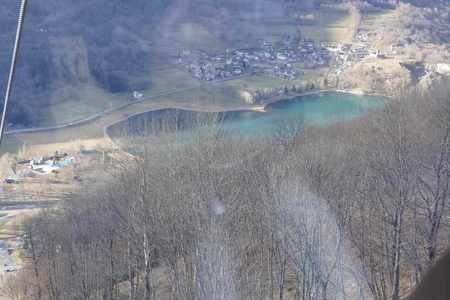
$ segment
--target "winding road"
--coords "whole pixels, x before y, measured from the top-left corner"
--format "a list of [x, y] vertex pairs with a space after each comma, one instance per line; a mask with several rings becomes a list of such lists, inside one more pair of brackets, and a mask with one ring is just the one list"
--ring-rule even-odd
[[187, 87], [158, 93], [138, 99], [134, 99], [117, 106], [89, 116], [70, 122], [56, 125], [39, 127], [17, 129], [5, 131], [4, 134], [13, 134], [35, 132], [50, 130], [60, 129], [83, 124], [92, 121], [105, 115], [116, 110], [118, 110], [127, 106], [153, 98], [169, 94], [176, 93], [195, 88], [203, 86], [236, 79], [248, 76], [251, 74], [243, 74], [237, 76], [216, 80], [210, 81]]

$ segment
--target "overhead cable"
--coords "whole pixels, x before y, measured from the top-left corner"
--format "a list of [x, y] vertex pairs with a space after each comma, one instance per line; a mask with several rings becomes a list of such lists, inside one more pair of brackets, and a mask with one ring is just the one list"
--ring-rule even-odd
[[14, 48], [9, 76], [7, 87], [2, 116], [0, 127], [0, 148], [2, 141], [6, 119], [7, 110], [9, 102], [11, 90], [12, 85], [15, 71], [16, 64], [23, 28], [23, 23], [26, 11], [28, 0], [22, 0], [19, 16], [18, 23]]

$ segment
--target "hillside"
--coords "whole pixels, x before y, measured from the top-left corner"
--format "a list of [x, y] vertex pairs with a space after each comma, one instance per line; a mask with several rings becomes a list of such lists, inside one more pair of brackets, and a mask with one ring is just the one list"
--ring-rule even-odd
[[[436, 75], [436, 65], [448, 60], [449, 18], [448, 8], [438, 1], [428, 1], [425, 9], [406, 4], [377, 0], [365, 2], [311, 1], [290, 2], [286, 0], [245, 2], [232, 0], [222, 1], [153, 1], [149, 3], [143, 0], [127, 1], [82, 1], [33, 1], [29, 5], [24, 34], [7, 122], [15, 125], [40, 126], [73, 121], [133, 99], [132, 92], [138, 90], [150, 94], [185, 87], [202, 82], [179, 68], [173, 59], [184, 49], [203, 52], [208, 55], [224, 53], [228, 47], [243, 51], [258, 50], [258, 38], [274, 42], [278, 34], [290, 34], [299, 39], [311, 39], [334, 46], [351, 42], [358, 33], [378, 33], [366, 46], [379, 49], [382, 54], [392, 54], [392, 47], [400, 49], [392, 60], [379, 62], [354, 62], [337, 80], [335, 70], [319, 70], [311, 76], [288, 84], [293, 87], [314, 79], [330, 88], [381, 91], [387, 81], [397, 85], [432, 80]], [[0, 2], [2, 32], [0, 36], [0, 93], [4, 93], [19, 6], [16, 0]], [[406, 62], [411, 64], [420, 63], [419, 70], [412, 70], [398, 64]], [[270, 83], [264, 87], [280, 89], [285, 85]], [[245, 92], [255, 93], [260, 89], [249, 85]], [[408, 1], [419, 6], [426, 5], [422, 0]], [[332, 76], [327, 78], [320, 78], [328, 73]]]
[[[98, 160], [88, 160], [82, 150], [68, 169], [49, 174], [55, 179], [52, 190], [67, 193], [66, 183], [79, 185], [80, 189], [66, 194], [57, 209], [42, 210], [22, 223], [23, 249], [19, 250], [26, 266], [6, 277], [0, 294], [6, 298], [75, 299], [275, 299], [405, 299], [417, 283], [448, 247], [448, 207], [450, 152], [448, 140], [450, 132], [449, 84], [446, 84], [425, 95], [415, 90], [398, 91], [386, 105], [361, 117], [321, 126], [308, 126], [301, 114], [280, 120], [271, 128], [261, 128], [261, 134], [249, 139], [240, 137], [231, 131], [219, 130], [221, 117], [217, 114], [196, 114], [181, 121], [175, 114], [151, 124], [162, 131], [145, 131], [145, 138], [128, 135], [125, 140], [129, 153], [115, 153], [113, 163], [110, 155], [97, 154]], [[38, 185], [26, 194], [41, 192]], [[22, 183], [8, 185], [19, 190]], [[188, 140], [182, 130], [188, 128]], [[1, 229], [15, 229], [12, 224]]]

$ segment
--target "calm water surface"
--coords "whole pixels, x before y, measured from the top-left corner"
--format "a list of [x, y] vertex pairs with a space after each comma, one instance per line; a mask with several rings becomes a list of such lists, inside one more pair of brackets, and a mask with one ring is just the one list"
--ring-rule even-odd
[[[360, 96], [343, 93], [331, 92], [297, 97], [290, 99], [282, 100], [266, 105], [266, 112], [254, 111], [237, 111], [224, 113], [231, 122], [225, 126], [237, 129], [244, 133], [250, 133], [262, 128], [269, 126], [276, 121], [296, 114], [303, 113], [306, 119], [314, 123], [324, 123], [335, 119], [350, 118], [357, 116], [371, 109], [375, 109], [381, 105], [386, 99], [381, 97], [365, 96]], [[131, 127], [138, 120], [143, 118], [160, 118], [173, 109], [165, 109], [145, 113], [129, 118], [126, 123]], [[113, 137], [117, 137], [125, 123], [119, 123], [108, 128], [108, 133]], [[183, 110], [179, 113], [183, 114], [182, 119], [195, 112]]]
[[333, 92], [331, 93], [324, 93], [297, 97], [290, 99], [282, 100], [269, 104], [266, 108], [266, 112], [246, 111], [233, 112], [232, 119], [233, 125], [245, 132], [254, 131], [251, 129], [269, 125], [275, 121], [285, 119], [286, 117], [301, 113], [310, 121], [316, 123], [323, 123], [337, 119], [355, 117], [371, 109], [379, 107], [385, 100], [385, 98], [369, 96], [359, 96], [350, 94]]

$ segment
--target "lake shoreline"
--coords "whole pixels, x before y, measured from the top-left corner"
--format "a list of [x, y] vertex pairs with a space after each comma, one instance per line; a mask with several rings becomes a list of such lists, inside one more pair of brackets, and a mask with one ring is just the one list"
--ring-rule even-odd
[[358, 96], [371, 97], [385, 97], [386, 99], [386, 96], [381, 95], [374, 93], [376, 94], [368, 94], [365, 92], [361, 90], [356, 91], [340, 90], [317, 90], [319, 91], [310, 92], [299, 94], [291, 98], [287, 98], [277, 99], [283, 96], [288, 96], [288, 94], [286, 95], [281, 95], [271, 98], [267, 100], [263, 101], [265, 103], [261, 106], [256, 107], [252, 109], [256, 110], [260, 110], [262, 106], [262, 110], [268, 105], [279, 101], [290, 100], [297, 97], [308, 96], [316, 95], [324, 93], [342, 93], [354, 95]]
[[292, 95], [287, 94], [279, 95], [268, 99], [263, 101], [264, 105], [254, 105], [242, 106], [234, 108], [224, 109], [192, 108], [188, 108], [181, 105], [165, 106], [147, 110], [136, 113], [123, 118], [106, 125], [105, 128], [113, 124], [120, 122], [124, 120], [138, 115], [165, 109], [177, 109], [189, 111], [202, 112], [217, 112], [222, 113], [240, 111], [258, 111], [265, 112], [265, 108], [269, 105], [280, 101], [284, 101], [291, 100], [298, 97], [309, 96], [328, 93], [344, 93], [358, 96], [371, 97], [386, 97], [381, 95], [375, 94], [366, 94], [362, 91], [331, 90], [319, 90], [315, 91], [312, 91], [295, 95], [291, 97], [285, 97]]
[[[243, 106], [226, 109], [213, 109], [212, 106], [200, 108], [187, 108], [180, 105], [166, 106], [139, 112], [125, 117], [103, 127], [104, 135], [111, 143], [116, 144], [112, 139], [111, 134], [113, 134], [110, 130], [111, 127], [134, 117], [155, 112], [172, 109], [175, 110], [180, 110], [188, 112], [215, 113], [223, 113], [244, 112], [249, 111], [265, 113], [267, 106], [283, 101], [289, 102], [297, 98], [309, 97], [317, 95], [336, 94], [346, 94], [351, 95], [354, 97], [377, 98], [381, 98], [382, 96], [353, 93], [345, 91], [327, 90], [319, 90], [317, 91], [313, 91], [306, 93], [294, 95], [284, 94], [274, 97], [263, 102], [263, 105], [256, 105], [241, 107]], [[306, 98], [299, 101], [302, 102], [308, 103]]]

